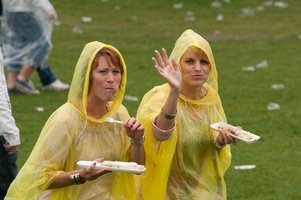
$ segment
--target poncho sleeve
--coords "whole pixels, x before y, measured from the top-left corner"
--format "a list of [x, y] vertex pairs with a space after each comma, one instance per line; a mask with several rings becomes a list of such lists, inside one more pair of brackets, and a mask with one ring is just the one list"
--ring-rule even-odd
[[[66, 162], [68, 156], [75, 157], [71, 153], [69, 156], [69, 152], [72, 148], [72, 144], [75, 137], [76, 129], [76, 125], [74, 117], [69, 111], [68, 107], [66, 104], [53, 113], [44, 126], [33, 150], [30, 156], [21, 169], [9, 189], [7, 194], [6, 199], [37, 199], [40, 193], [49, 187], [49, 186], [54, 180], [57, 175], [64, 171], [73, 167], [73, 162]], [[68, 158], [68, 160], [72, 160], [72, 158]]]
[[[156, 141], [152, 129], [152, 124], [151, 119], [157, 116], [166, 100], [169, 88], [167, 84], [156, 87], [145, 95], [141, 103], [137, 112], [137, 117], [141, 122], [145, 128], [145, 142], [144, 144], [146, 156], [146, 172], [138, 178], [138, 182], [141, 182], [142, 187], [142, 191], [138, 192], [138, 194], [142, 199], [141, 195], [143, 194], [143, 199], [164, 199], [165, 190], [161, 188], [166, 188], [168, 178], [171, 164], [173, 156], [169, 156], [174, 153], [176, 145], [177, 139], [177, 135], [176, 131], [172, 134], [171, 138], [165, 141], [161, 142]], [[156, 183], [156, 187], [153, 187], [152, 183]]]

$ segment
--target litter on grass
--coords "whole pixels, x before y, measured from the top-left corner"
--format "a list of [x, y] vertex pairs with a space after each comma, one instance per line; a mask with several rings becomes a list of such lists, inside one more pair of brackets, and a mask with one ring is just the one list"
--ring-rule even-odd
[[246, 66], [248, 67], [244, 67], [243, 66], [242, 71], [255, 71], [255, 67], [253, 66]]
[[185, 21], [195, 21], [196, 19], [193, 12], [191, 11], [187, 11], [186, 14]]
[[278, 103], [270, 102], [267, 106], [267, 108], [269, 111], [278, 110], [280, 109], [280, 105]]
[[124, 100], [133, 101], [138, 101], [139, 100], [138, 97], [134, 96], [125, 95], [124, 98]]
[[224, 18], [223, 14], [218, 14], [216, 18], [217, 21], [223, 21], [224, 19]]
[[182, 9], [183, 7], [183, 3], [175, 3], [174, 5], [173, 3], [173, 8], [176, 9]]
[[36, 107], [35, 110], [39, 112], [43, 112], [45, 109], [42, 107]]
[[271, 88], [275, 90], [279, 90], [284, 89], [284, 85], [282, 84], [272, 84]]
[[92, 22], [92, 18], [87, 16], [83, 16], [82, 19], [82, 21], [87, 23], [88, 22]]
[[267, 60], [264, 60], [262, 61], [257, 64], [256, 65], [257, 68], [267, 68], [268, 67], [268, 63]]
[[72, 30], [72, 33], [78, 34], [82, 34], [83, 32], [84, 31], [77, 26], [74, 26]]
[[233, 167], [235, 168], [233, 169], [240, 170], [248, 170], [256, 168], [256, 166], [254, 165], [238, 165]]

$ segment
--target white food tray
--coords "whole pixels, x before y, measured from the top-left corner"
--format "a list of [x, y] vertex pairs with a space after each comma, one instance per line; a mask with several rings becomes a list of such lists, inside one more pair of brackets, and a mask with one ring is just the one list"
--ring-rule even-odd
[[238, 128], [229, 124], [222, 122], [217, 122], [219, 123], [211, 124], [210, 127], [212, 128], [217, 131], [218, 131], [219, 128], [223, 128], [229, 130], [231, 129], [234, 130], [235, 134], [227, 131], [226, 130], [227, 134], [232, 135], [230, 136], [239, 140], [241, 140], [247, 143], [251, 143], [255, 142], [260, 139], [260, 136], [254, 134], [244, 130]]
[[[111, 161], [105, 161], [101, 162], [96, 162], [94, 169], [105, 169], [109, 171], [120, 172], [124, 172], [138, 174], [142, 174], [146, 169], [144, 165], [138, 165], [137, 163], [133, 162], [129, 162]], [[95, 161], [91, 161], [81, 160], [77, 162], [77, 163], [79, 167], [84, 168], [91, 166]]]

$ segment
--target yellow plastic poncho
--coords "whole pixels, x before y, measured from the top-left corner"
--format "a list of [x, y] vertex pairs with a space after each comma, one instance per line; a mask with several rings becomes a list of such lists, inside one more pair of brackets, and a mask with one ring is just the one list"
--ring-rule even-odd
[[137, 117], [145, 127], [145, 137], [146, 165], [147, 171], [140, 177], [141, 185], [141, 190], [144, 200], [183, 199], [207, 200], [226, 199], [226, 188], [224, 178], [224, 174], [230, 165], [231, 161], [230, 145], [218, 150], [212, 142], [218, 133], [210, 128], [210, 124], [220, 121], [226, 121], [226, 119], [220, 98], [218, 94], [217, 71], [210, 45], [206, 40], [196, 33], [191, 30], [186, 30], [177, 41], [169, 59], [174, 58], [179, 65], [181, 56], [189, 46], [194, 46], [203, 50], [208, 57], [211, 65], [210, 79], [203, 86], [208, 90], [207, 94], [203, 99], [197, 100], [193, 100], [181, 94], [178, 100], [177, 111], [177, 116], [175, 122], [175, 129], [170, 139], [162, 142], [156, 141], [153, 135], [151, 119], [158, 115], [167, 98], [170, 88], [168, 84], [157, 86], [145, 94], [137, 112]]
[[[8, 192], [6, 199], [21, 200], [38, 199], [38, 197], [53, 181], [57, 175], [64, 171], [71, 171], [79, 168], [76, 163], [80, 160], [93, 160], [103, 156], [106, 160], [129, 161], [129, 154], [130, 142], [121, 124], [117, 124], [104, 122], [104, 119], [109, 116], [122, 121], [129, 116], [128, 112], [125, 107], [121, 104], [124, 95], [126, 83], [126, 66], [122, 57], [118, 50], [112, 46], [95, 41], [87, 44], [84, 48], [80, 56], [76, 66], [68, 97], [68, 102], [63, 105], [53, 113], [44, 126], [36, 144], [30, 156], [11, 185]], [[109, 112], [99, 120], [88, 116], [86, 111], [89, 77], [92, 62], [97, 52], [104, 47], [110, 48], [116, 51], [121, 56], [123, 67], [123, 72], [121, 84], [113, 102], [108, 103]], [[51, 199], [58, 200], [73, 200], [112, 199], [123, 200], [135, 199], [135, 186], [133, 174], [112, 172], [100, 177], [93, 181], [88, 181], [84, 184], [80, 185], [74, 185], [64, 188], [51, 190]]]

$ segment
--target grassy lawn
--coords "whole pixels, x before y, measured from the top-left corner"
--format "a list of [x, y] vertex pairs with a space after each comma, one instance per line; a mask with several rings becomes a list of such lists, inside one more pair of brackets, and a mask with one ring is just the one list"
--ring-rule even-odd
[[[124, 56], [128, 69], [128, 79], [126, 95], [137, 97], [138, 101], [125, 100], [124, 104], [128, 107], [130, 114], [134, 116], [142, 96], [155, 85], [162, 83], [161, 79], [157, 77], [151, 61], [155, 49], [166, 48], [170, 53], [176, 40], [184, 30], [190, 28], [199, 33], [208, 40], [212, 47], [219, 74], [219, 90], [228, 119], [229, 123], [240, 126], [262, 137], [258, 142], [251, 144], [239, 142], [236, 146], [232, 146], [232, 165], [225, 175], [228, 188], [228, 200], [248, 199], [261, 200], [287, 199], [292, 200], [300, 198], [301, 152], [301, 143], [300, 130], [298, 126], [301, 116], [300, 75], [301, 51], [301, 29], [301, 5], [299, 1], [289, 0], [276, 2], [263, 0], [233, 0], [228, 2], [221, 0], [187, 0], [182, 2], [170, 0], [84, 0], [52, 0], [59, 16], [59, 25], [55, 26], [53, 37], [54, 48], [50, 56], [50, 62], [53, 70], [59, 79], [65, 82], [71, 83], [74, 67], [85, 43], [96, 40], [111, 44], [118, 48]], [[56, 92], [41, 90], [41, 96], [29, 96], [11, 95], [11, 100], [13, 111], [17, 124], [21, 131], [21, 137], [22, 143], [19, 148], [18, 166], [22, 166], [28, 157], [45, 122], [53, 111], [61, 105], [66, 102], [68, 91]], [[234, 165], [256, 165], [256, 169], [248, 170], [235, 170]], [[269, 103], [278, 103], [280, 109], [270, 111], [267, 107]], [[42, 88], [35, 73], [32, 79], [38, 89]], [[284, 88], [277, 90], [272, 88], [273, 84], [281, 84]], [[91, 17], [92, 22], [83, 22], [81, 17]], [[44, 107], [46, 111], [40, 112], [36, 111], [35, 107]], [[260, 63], [265, 63], [265, 67], [259, 67]], [[218, 15], [222, 20], [217, 20]]]

